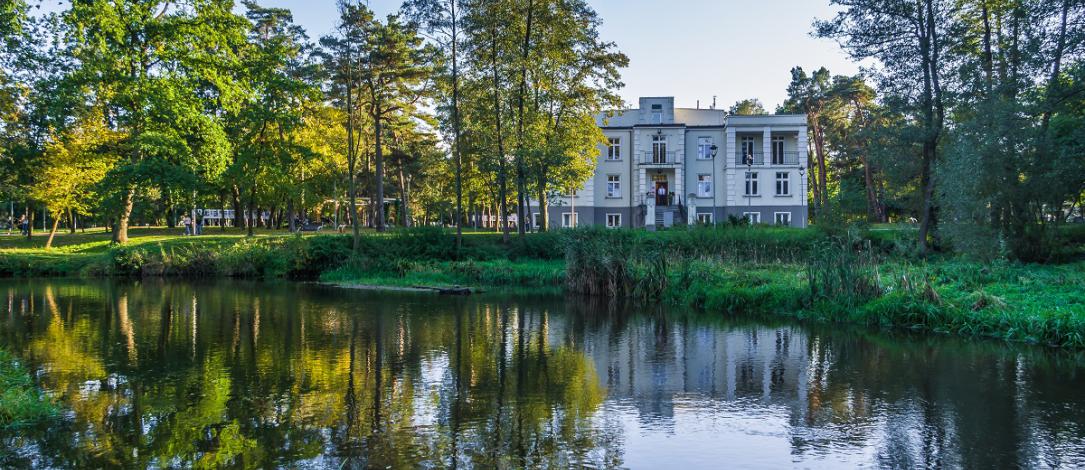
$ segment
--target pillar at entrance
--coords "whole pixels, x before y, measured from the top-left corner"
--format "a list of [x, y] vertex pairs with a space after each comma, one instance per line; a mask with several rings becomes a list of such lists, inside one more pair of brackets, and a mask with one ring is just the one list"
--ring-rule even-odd
[[656, 205], [654, 197], [646, 197], [646, 206], [645, 225], [648, 230], [656, 230]]

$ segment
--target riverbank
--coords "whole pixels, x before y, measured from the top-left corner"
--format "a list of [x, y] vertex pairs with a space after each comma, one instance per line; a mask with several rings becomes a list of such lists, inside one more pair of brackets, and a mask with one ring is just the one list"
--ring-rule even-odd
[[731, 227], [659, 232], [588, 229], [528, 235], [503, 244], [498, 233], [465, 234], [463, 249], [456, 252], [452, 233], [430, 228], [364, 234], [357, 257], [353, 255], [349, 235], [294, 236], [266, 234], [252, 239], [233, 234], [193, 238], [148, 236], [124, 247], [109, 247], [107, 242], [68, 243], [48, 252], [30, 249], [0, 249], [0, 276], [94, 276], [283, 278], [351, 285], [406, 287], [417, 286], [443, 287], [462, 286], [486, 290], [567, 292], [672, 303], [729, 315], [750, 315], [988, 337], [1065, 347], [1085, 348], [1085, 262], [1041, 265], [1000, 262], [980, 263], [942, 255], [921, 260], [910, 251], [912, 234], [907, 229], [862, 231], [830, 236], [814, 230]]
[[732, 265], [710, 262], [692, 262], [670, 271], [669, 282], [685, 287], [668, 289], [665, 296], [668, 300], [710, 311], [777, 318], [782, 317], [821, 323], [855, 324], [878, 328], [897, 328], [947, 334], [996, 338], [1008, 341], [1076, 348], [1085, 347], [1085, 262], [1048, 266], [1007, 263], [979, 264], [956, 260], [944, 260], [920, 264], [898, 261], [880, 263], [873, 276], [856, 281], [859, 286], [874, 278], [870, 291], [861, 298], [819, 296], [810, 285], [808, 265], [754, 266]]

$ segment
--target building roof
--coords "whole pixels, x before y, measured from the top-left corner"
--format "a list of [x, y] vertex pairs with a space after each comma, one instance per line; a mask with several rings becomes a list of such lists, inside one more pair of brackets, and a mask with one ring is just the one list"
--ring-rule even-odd
[[[738, 115], [728, 115], [725, 110], [715, 109], [674, 108], [674, 118], [673, 123], [663, 124], [669, 126], [683, 125], [691, 127], [757, 126], [772, 125], [807, 125], [807, 119], [805, 115], [799, 114]], [[632, 108], [612, 111], [598, 115], [596, 119], [597, 123], [600, 127], [618, 128], [633, 127], [640, 124], [640, 109]]]

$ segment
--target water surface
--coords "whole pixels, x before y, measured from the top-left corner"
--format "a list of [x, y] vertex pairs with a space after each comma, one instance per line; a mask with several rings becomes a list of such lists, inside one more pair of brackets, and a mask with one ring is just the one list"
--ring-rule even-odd
[[412, 296], [370, 293], [299, 284], [54, 281], [4, 281], [0, 283], [0, 346], [18, 355], [66, 412], [60, 420], [38, 429], [0, 433], [0, 467], [130, 467], [444, 468], [601, 467], [661, 468], [1020, 467], [1085, 467], [1085, 362], [1079, 354], [995, 343], [749, 322], [661, 307], [637, 309], [582, 299]]

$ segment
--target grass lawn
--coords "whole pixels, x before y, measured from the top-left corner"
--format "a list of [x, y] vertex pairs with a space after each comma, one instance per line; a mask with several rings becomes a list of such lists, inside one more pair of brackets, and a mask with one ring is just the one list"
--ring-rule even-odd
[[[168, 241], [212, 241], [235, 240], [245, 236], [244, 229], [227, 228], [224, 232], [218, 228], [206, 228], [203, 235], [196, 237], [184, 237], [182, 228], [152, 227], [133, 227], [128, 230], [131, 245]], [[58, 231], [53, 241], [53, 249], [67, 253], [76, 253], [102, 251], [108, 250], [112, 235], [100, 228], [96, 228], [71, 234], [66, 231]], [[0, 234], [0, 250], [42, 251], [48, 236], [48, 232], [35, 231], [30, 240], [16, 233], [12, 235]], [[256, 235], [261, 237], [290, 235], [285, 230], [256, 230]]]
[[[111, 247], [111, 234], [99, 229], [72, 234], [58, 232], [50, 250], [43, 249], [49, 232], [35, 232], [31, 239], [16, 235], [0, 235], [0, 271], [50, 276], [78, 274], [83, 268], [103, 258]], [[242, 229], [228, 229], [224, 232], [218, 229], [206, 230], [203, 235], [196, 237], [181, 236], [182, 229], [161, 227], [134, 227], [129, 230], [129, 246], [169, 250], [195, 246], [230, 245], [246, 237]], [[286, 231], [256, 231], [256, 237], [262, 239], [290, 236]]]

